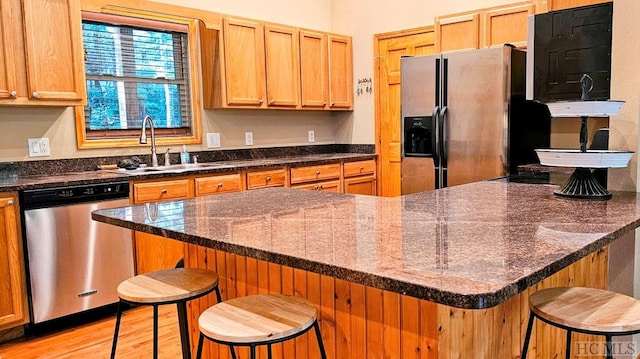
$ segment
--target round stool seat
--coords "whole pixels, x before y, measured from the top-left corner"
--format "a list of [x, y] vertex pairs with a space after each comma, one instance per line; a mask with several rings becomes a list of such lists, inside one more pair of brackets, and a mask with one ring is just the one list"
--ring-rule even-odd
[[217, 287], [219, 279], [217, 273], [205, 269], [189, 268], [175, 268], [173, 269], [163, 270], [141, 274], [130, 278], [120, 283], [117, 288], [118, 296], [123, 300], [136, 303], [167, 303], [185, 300], [199, 296], [204, 293], [208, 293]]
[[316, 323], [316, 308], [314, 304], [304, 298], [274, 294], [262, 294], [235, 298], [219, 303], [205, 310], [199, 317], [200, 332], [211, 339], [229, 344], [258, 344], [272, 342], [293, 336], [306, 330]]
[[537, 316], [542, 319], [573, 330], [603, 333], [619, 333], [640, 331], [640, 300], [621, 294], [605, 290], [580, 287], [558, 287], [537, 291], [529, 297], [530, 309]]

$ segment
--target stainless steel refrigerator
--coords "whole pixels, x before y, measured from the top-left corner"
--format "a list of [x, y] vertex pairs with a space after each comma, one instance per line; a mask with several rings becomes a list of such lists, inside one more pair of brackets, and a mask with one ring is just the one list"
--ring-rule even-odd
[[534, 148], [549, 148], [550, 136], [550, 116], [546, 105], [525, 99], [526, 79], [526, 53], [507, 44], [503, 47], [412, 57], [405, 57], [401, 59], [402, 189], [402, 195], [505, 176], [515, 172], [518, 165], [538, 162]]

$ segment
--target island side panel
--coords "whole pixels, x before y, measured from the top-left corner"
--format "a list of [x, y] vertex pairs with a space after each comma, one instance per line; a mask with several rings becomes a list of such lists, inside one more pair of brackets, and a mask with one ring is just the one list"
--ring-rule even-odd
[[[608, 247], [595, 252], [495, 307], [481, 310], [460, 309], [362, 285], [335, 278], [193, 245], [186, 244], [185, 266], [213, 269], [219, 273], [223, 300], [237, 296], [258, 293], [278, 293], [293, 294], [309, 299], [318, 306], [320, 324], [329, 358], [379, 358], [383, 357], [421, 359], [476, 358], [518, 358], [526, 330], [528, 315], [528, 296], [539, 289], [560, 285], [583, 286], [606, 289], [608, 281]], [[537, 321], [529, 348], [530, 358], [565, 357], [565, 336], [564, 332]], [[278, 347], [274, 352], [274, 358], [314, 359], [318, 357], [316, 341], [312, 331], [303, 337]], [[216, 302], [213, 294], [189, 303], [192, 347], [195, 351], [198, 336], [197, 321], [198, 314]], [[230, 358], [228, 348], [206, 342], [204, 358]], [[601, 342], [604, 338], [574, 334], [574, 342]], [[574, 349], [573, 354], [576, 359], [592, 358], [583, 354], [579, 357]], [[239, 358], [246, 358], [248, 353], [242, 349]], [[266, 352], [261, 349], [259, 358], [266, 358]]]

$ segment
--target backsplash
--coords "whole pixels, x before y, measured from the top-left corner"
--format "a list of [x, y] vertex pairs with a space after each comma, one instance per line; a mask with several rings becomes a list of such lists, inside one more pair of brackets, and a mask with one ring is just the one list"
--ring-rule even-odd
[[[191, 158], [196, 155], [199, 163], [207, 162], [273, 158], [313, 154], [334, 153], [354, 153], [375, 154], [375, 146], [371, 144], [356, 145], [350, 144], [333, 144], [329, 145], [303, 146], [240, 149], [236, 150], [226, 150], [191, 152]], [[134, 156], [111, 156], [109, 157], [81, 158], [68, 159], [10, 162], [0, 162], [0, 178], [15, 176], [23, 176], [77, 172], [96, 170], [99, 165], [115, 164], [124, 159], [129, 159]], [[180, 153], [171, 153], [171, 163], [180, 163]], [[135, 155], [145, 163], [150, 162], [150, 155]]]

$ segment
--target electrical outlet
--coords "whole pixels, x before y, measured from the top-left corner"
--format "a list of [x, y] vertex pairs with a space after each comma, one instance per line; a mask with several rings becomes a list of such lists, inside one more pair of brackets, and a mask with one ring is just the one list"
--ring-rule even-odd
[[309, 130], [308, 133], [308, 142], [311, 143], [315, 142], [315, 137], [314, 132], [313, 130]]
[[253, 132], [245, 132], [245, 145], [249, 146], [253, 145]]
[[31, 157], [45, 157], [50, 156], [50, 151], [49, 138], [39, 138], [35, 139], [28, 139], [29, 155]]
[[220, 133], [207, 133], [207, 147], [210, 148], [217, 148], [221, 147], [220, 137]]

